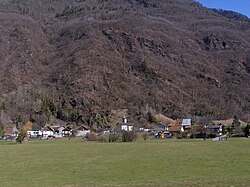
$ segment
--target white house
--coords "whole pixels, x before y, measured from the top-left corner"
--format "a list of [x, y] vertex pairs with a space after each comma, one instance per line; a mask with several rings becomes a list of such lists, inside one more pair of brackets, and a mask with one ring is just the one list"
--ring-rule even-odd
[[52, 127], [54, 130], [54, 136], [57, 138], [62, 138], [63, 136], [63, 130], [66, 128], [63, 126], [52, 126]]
[[129, 131], [133, 131], [134, 126], [132, 125], [134, 124], [125, 123], [123, 124], [121, 124], [121, 130]]
[[183, 119], [182, 122], [182, 126], [185, 126], [183, 127], [187, 126], [191, 126], [191, 119]]
[[43, 128], [42, 131], [42, 138], [45, 139], [46, 139], [50, 136], [54, 136], [55, 132], [54, 134], [54, 129], [52, 127], [48, 126], [47, 126]]
[[72, 131], [73, 131], [71, 127], [67, 126], [69, 127], [65, 127], [62, 131], [64, 137], [67, 137], [72, 135]]
[[35, 138], [40, 136], [41, 138], [43, 134], [41, 126], [36, 125], [32, 125], [32, 129], [27, 131], [28, 136], [31, 138]]
[[120, 133], [122, 131], [131, 131], [135, 130], [135, 124], [128, 122], [125, 116], [123, 117], [123, 121], [122, 123], [118, 123], [115, 129], [113, 130], [116, 132]]
[[81, 126], [80, 127], [76, 129], [75, 136], [78, 137], [84, 137], [88, 134], [86, 133], [90, 133], [90, 132], [89, 128], [83, 125]]

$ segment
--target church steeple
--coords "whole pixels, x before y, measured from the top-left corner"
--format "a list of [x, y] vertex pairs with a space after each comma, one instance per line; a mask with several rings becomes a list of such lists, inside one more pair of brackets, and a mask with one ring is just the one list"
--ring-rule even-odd
[[122, 119], [123, 123], [127, 123], [127, 119], [125, 115], [124, 116]]

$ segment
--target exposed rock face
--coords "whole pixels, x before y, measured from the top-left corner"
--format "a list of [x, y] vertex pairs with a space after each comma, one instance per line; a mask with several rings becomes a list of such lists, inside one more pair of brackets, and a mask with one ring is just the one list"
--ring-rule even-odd
[[191, 0], [66, 0], [22, 0], [0, 5], [0, 93], [6, 95], [27, 84], [53, 98], [59, 103], [62, 103], [62, 98], [69, 99], [76, 98], [77, 102], [84, 101], [97, 110], [127, 108], [134, 114], [140, 111], [146, 104], [168, 116], [175, 117], [182, 114], [188, 114], [201, 116], [208, 115], [215, 117], [228, 117], [237, 114], [246, 118], [250, 108], [250, 70], [249, 60], [250, 34], [249, 19], [234, 13], [207, 9]]

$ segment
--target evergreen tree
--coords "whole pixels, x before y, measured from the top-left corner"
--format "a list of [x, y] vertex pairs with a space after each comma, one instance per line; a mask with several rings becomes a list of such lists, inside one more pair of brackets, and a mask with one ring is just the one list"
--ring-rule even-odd
[[241, 123], [240, 122], [237, 116], [235, 114], [234, 119], [232, 123], [232, 127], [234, 128], [239, 127]]

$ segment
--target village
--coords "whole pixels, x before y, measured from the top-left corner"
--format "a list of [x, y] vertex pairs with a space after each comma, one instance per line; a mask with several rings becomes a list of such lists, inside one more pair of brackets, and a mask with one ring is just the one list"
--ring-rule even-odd
[[[138, 135], [142, 135], [143, 139], [162, 139], [166, 138], [179, 139], [185, 138], [192, 139], [201, 138], [205, 140], [207, 139], [211, 139], [215, 141], [227, 140], [227, 138], [234, 137], [250, 137], [250, 125], [240, 120], [236, 116], [233, 118], [228, 120], [220, 121], [212, 121], [208, 124], [204, 125], [201, 125], [193, 123], [192, 119], [178, 119], [174, 120], [167, 118], [162, 115], [160, 120], [159, 120], [153, 125], [146, 127], [135, 123], [129, 122], [125, 115], [124, 115], [116, 125], [115, 127], [95, 130], [91, 129], [89, 126], [82, 124], [77, 126], [60, 122], [55, 123], [50, 125], [47, 124], [43, 126], [34, 123], [28, 120], [19, 130], [16, 124], [10, 124], [4, 127], [2, 131], [0, 131], [0, 140], [5, 141], [21, 142], [26, 141], [33, 139], [48, 140], [52, 140], [61, 138], [65, 137], [70, 139], [74, 137], [79, 137], [84, 139], [88, 139], [88, 135], [91, 134], [95, 136], [94, 140], [98, 141], [98, 137], [106, 136], [114, 134], [121, 134], [124, 132], [133, 133]], [[22, 133], [23, 137], [21, 141], [19, 140]], [[102, 140], [104, 139], [100, 138]]]

